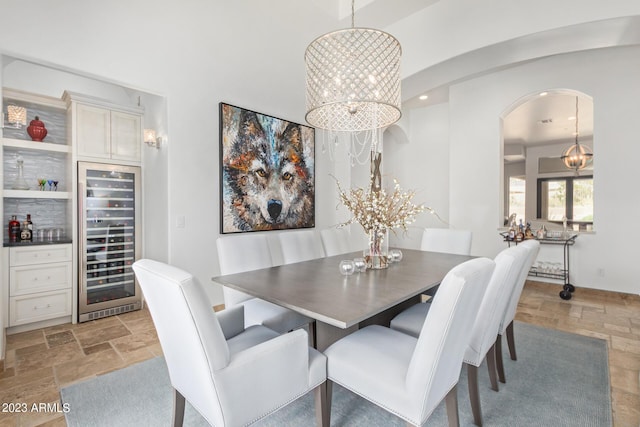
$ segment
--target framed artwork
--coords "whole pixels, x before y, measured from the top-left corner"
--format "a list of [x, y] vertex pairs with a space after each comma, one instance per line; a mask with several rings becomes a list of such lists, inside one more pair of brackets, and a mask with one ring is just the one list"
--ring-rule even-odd
[[308, 228], [315, 226], [315, 132], [314, 128], [245, 109], [220, 102], [220, 182], [221, 234], [256, 231]]

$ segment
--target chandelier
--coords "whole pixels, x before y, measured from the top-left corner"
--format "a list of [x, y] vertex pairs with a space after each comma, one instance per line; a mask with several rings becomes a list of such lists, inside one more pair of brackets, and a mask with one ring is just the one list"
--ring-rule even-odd
[[[401, 118], [401, 95], [400, 70], [401, 46], [397, 39], [385, 32], [375, 29], [355, 27], [354, 0], [352, 0], [352, 28], [335, 31], [325, 34], [312, 41], [305, 51], [306, 85], [306, 120], [311, 126], [329, 131], [337, 141], [336, 132], [361, 132], [370, 131], [370, 138], [372, 146], [376, 145], [380, 134], [378, 130], [387, 127]], [[350, 154], [358, 154], [352, 149]]]
[[591, 149], [585, 145], [579, 144], [578, 137], [579, 132], [578, 131], [578, 97], [576, 97], [576, 114], [575, 121], [576, 125], [575, 136], [575, 143], [566, 149], [562, 154], [561, 158], [567, 168], [574, 170], [577, 175], [580, 170], [592, 164], [593, 160], [593, 153]]

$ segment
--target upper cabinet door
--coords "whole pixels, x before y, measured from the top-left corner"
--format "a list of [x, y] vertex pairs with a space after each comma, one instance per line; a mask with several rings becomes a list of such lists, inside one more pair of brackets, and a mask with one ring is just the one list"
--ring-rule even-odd
[[141, 116], [117, 111], [111, 111], [111, 158], [113, 159], [140, 162], [141, 156], [141, 141], [142, 139]]
[[111, 154], [111, 139], [110, 110], [83, 104], [77, 104], [76, 136], [78, 156], [109, 159]]

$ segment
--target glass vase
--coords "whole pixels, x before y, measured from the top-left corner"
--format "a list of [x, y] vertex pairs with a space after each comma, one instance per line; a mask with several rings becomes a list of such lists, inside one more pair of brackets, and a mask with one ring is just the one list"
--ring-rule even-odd
[[364, 258], [368, 269], [382, 269], [387, 268], [389, 264], [388, 251], [389, 234], [387, 229], [370, 229], [368, 235], [368, 239], [367, 246], [363, 253]]

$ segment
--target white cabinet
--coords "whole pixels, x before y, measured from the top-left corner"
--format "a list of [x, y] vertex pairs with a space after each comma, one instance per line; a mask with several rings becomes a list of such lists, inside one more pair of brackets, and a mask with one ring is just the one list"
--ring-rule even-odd
[[142, 132], [142, 127], [141, 116], [124, 112], [115, 111], [111, 111], [111, 159], [118, 160], [130, 160], [140, 162], [141, 156]]
[[[67, 103], [58, 98], [53, 98], [11, 89], [2, 88], [2, 112], [6, 111], [10, 104], [26, 109], [26, 123], [38, 116], [48, 131], [42, 142], [32, 141], [24, 125], [9, 124], [5, 115], [0, 137], [0, 208], [5, 226], [11, 216], [16, 215], [20, 222], [30, 213], [35, 231], [32, 242], [11, 242], [5, 227], [1, 263], [0, 302], [0, 341], [5, 328], [9, 328], [11, 333], [72, 321], [75, 310], [74, 298], [77, 281], [76, 268], [77, 253], [74, 249], [76, 188], [74, 178], [73, 145], [68, 129]], [[25, 185], [17, 185], [19, 176], [18, 159], [22, 160]], [[0, 359], [4, 350], [0, 345]]]
[[78, 156], [87, 157], [110, 158], [111, 149], [110, 120], [110, 110], [89, 105], [77, 104], [75, 114], [75, 127], [77, 144], [77, 152]]
[[69, 103], [71, 111], [72, 132], [79, 160], [113, 160], [122, 161], [126, 163], [139, 164], [141, 160], [142, 130], [142, 108], [117, 106], [88, 96], [65, 92], [63, 99]]
[[73, 282], [72, 263], [72, 244], [52, 244], [50, 245], [32, 245], [21, 247], [10, 247], [9, 254], [9, 327], [19, 326], [31, 323], [68, 316], [72, 316], [72, 286]]

